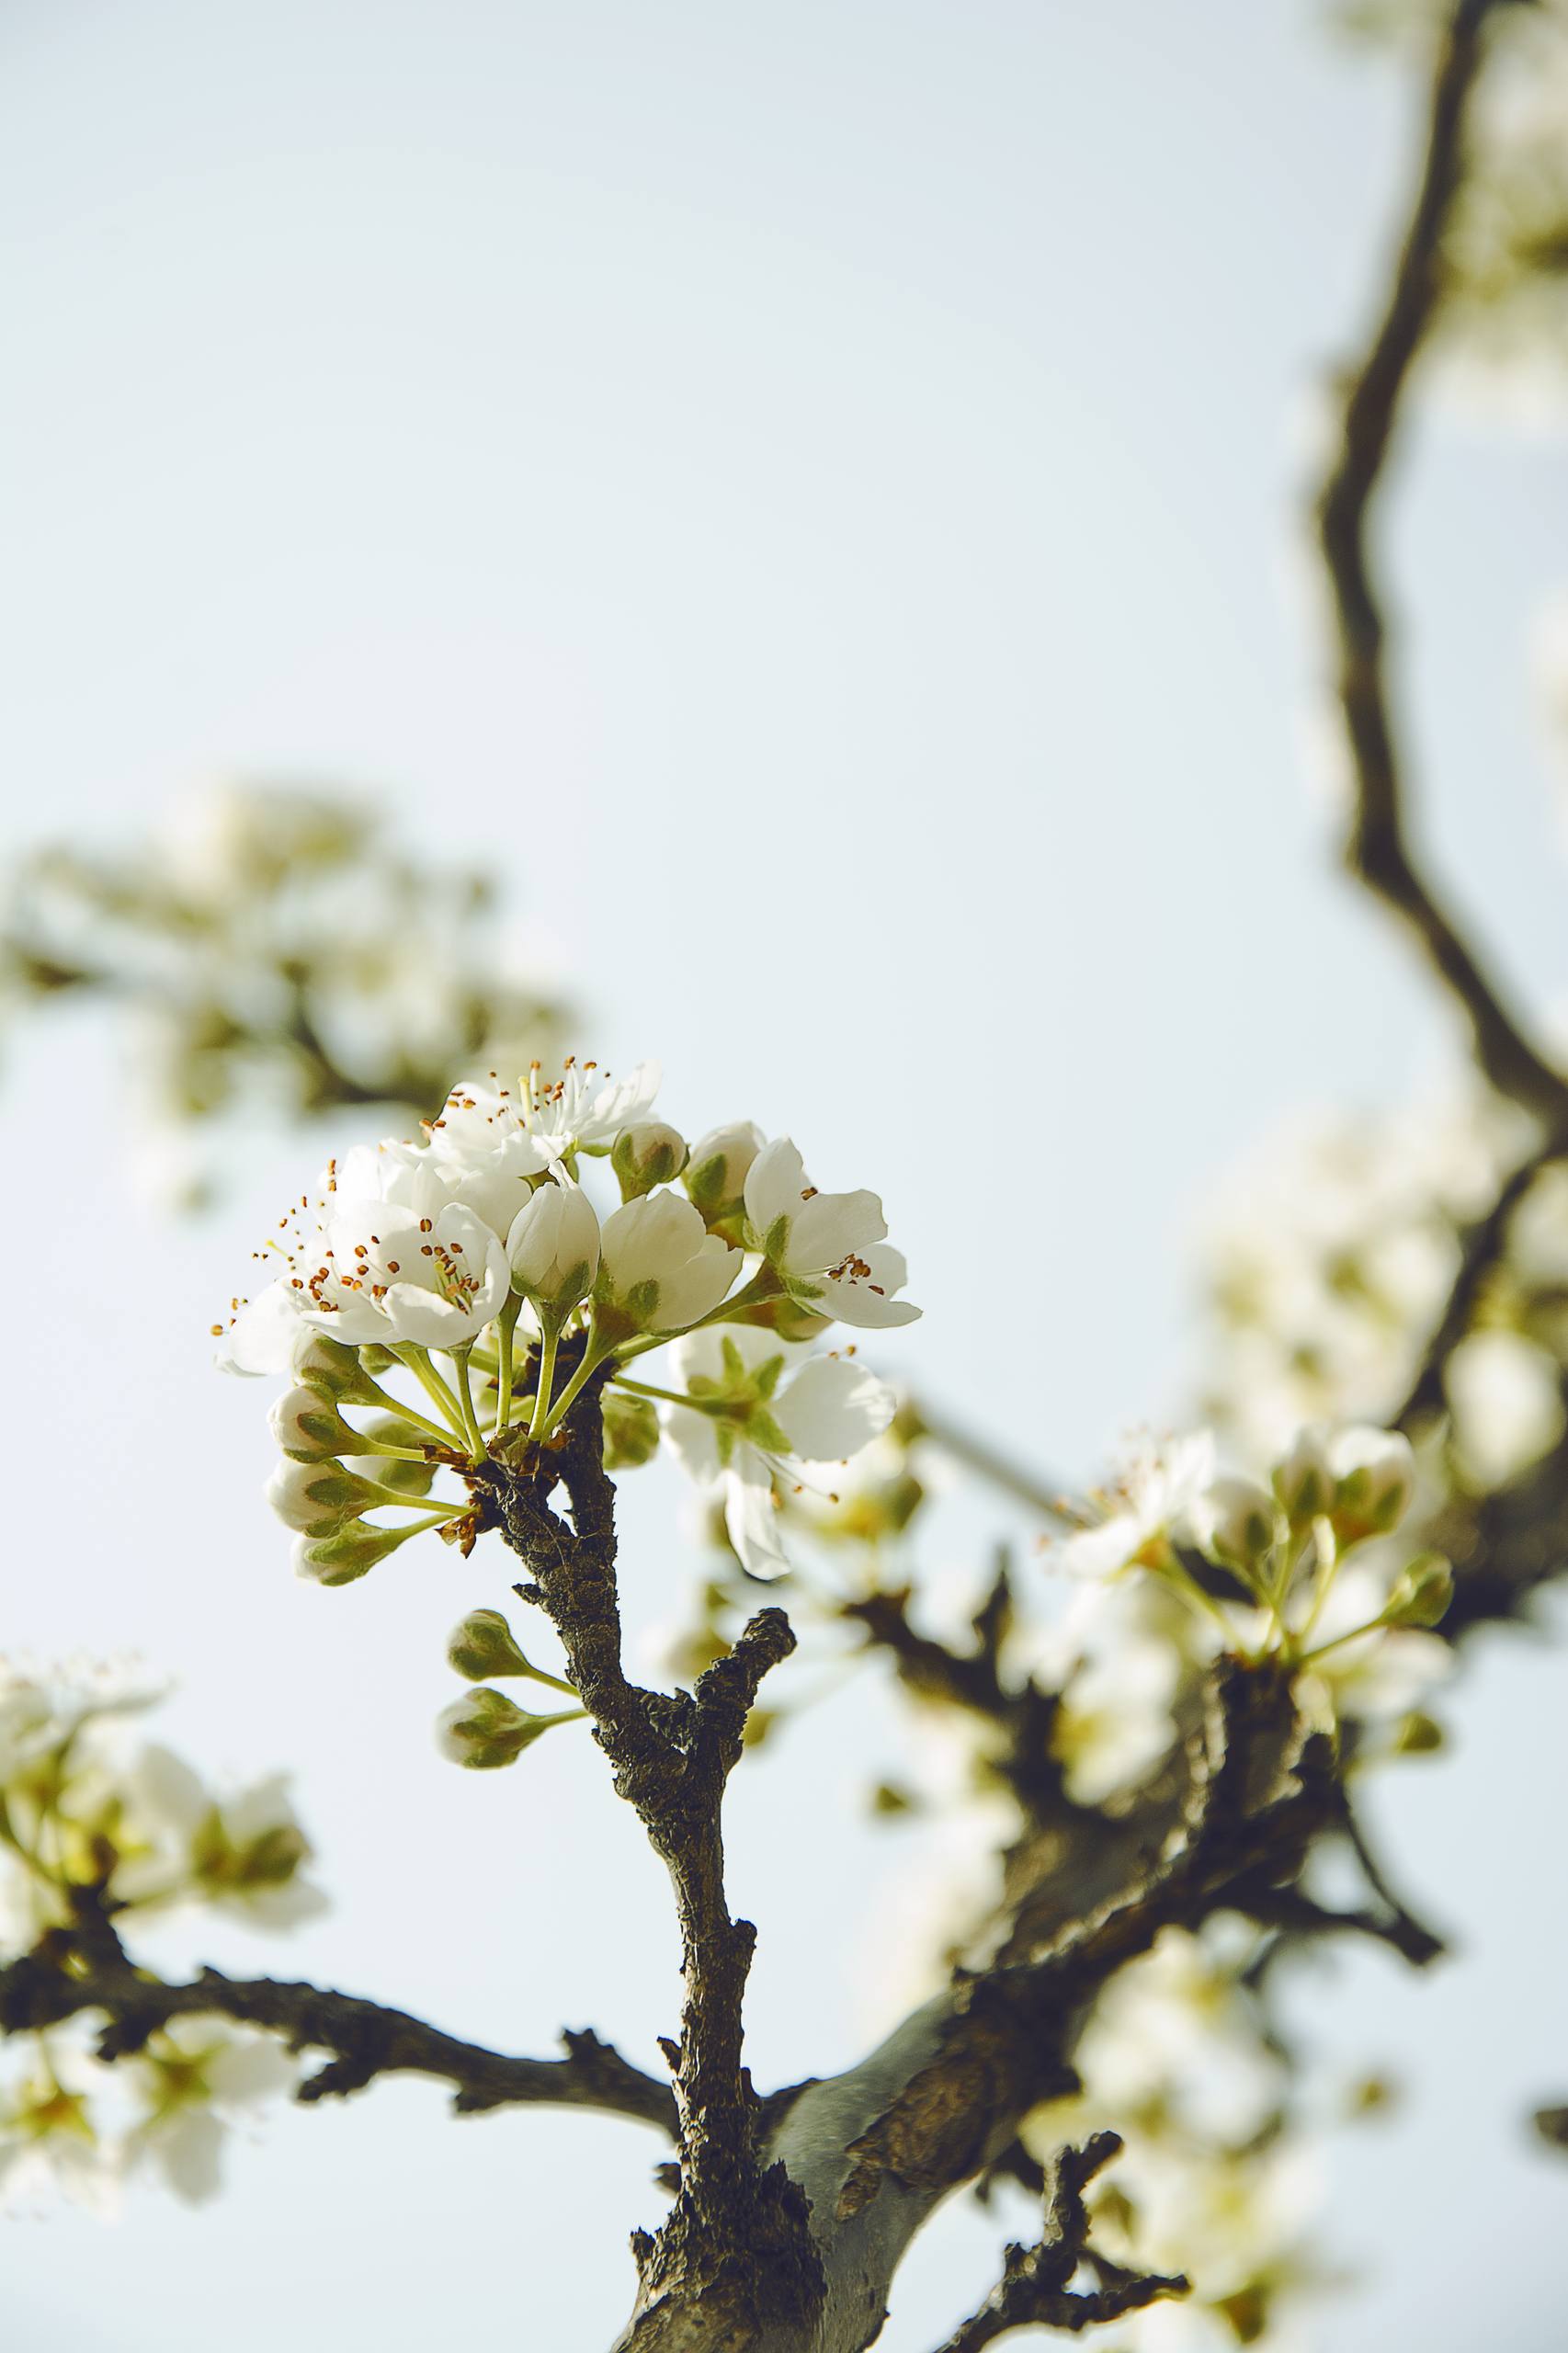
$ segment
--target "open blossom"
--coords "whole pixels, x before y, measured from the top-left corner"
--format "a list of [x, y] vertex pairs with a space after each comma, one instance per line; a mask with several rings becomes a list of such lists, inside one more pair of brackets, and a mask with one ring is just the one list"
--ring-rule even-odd
[[614, 1081], [592, 1061], [582, 1063], [569, 1057], [559, 1077], [548, 1077], [537, 1063], [512, 1086], [503, 1085], [493, 1072], [483, 1080], [460, 1082], [451, 1091], [439, 1117], [430, 1124], [431, 1152], [446, 1165], [472, 1168], [498, 1155], [518, 1174], [542, 1175], [575, 1153], [608, 1154], [619, 1131], [646, 1120], [658, 1090], [662, 1073], [656, 1061], [638, 1064], [625, 1080]]
[[307, 1256], [290, 1280], [304, 1290], [303, 1321], [349, 1345], [409, 1343], [446, 1350], [469, 1345], [495, 1315], [508, 1296], [509, 1276], [505, 1252], [496, 1233], [473, 1212], [454, 1202], [430, 1215], [390, 1202], [350, 1204], [328, 1222], [324, 1247], [313, 1266]]
[[221, 2151], [228, 2129], [259, 2104], [294, 2085], [298, 2063], [272, 2040], [205, 2019], [176, 2018], [167, 2022], [134, 2057], [120, 2063], [144, 2104], [142, 2117], [125, 2139], [126, 2163], [152, 2162], [178, 2197], [189, 2203], [204, 2203], [221, 2188]]
[[132, 1850], [116, 1868], [112, 1884], [116, 1897], [139, 1906], [197, 1900], [243, 1915], [254, 1924], [280, 1930], [316, 1916], [326, 1908], [327, 1897], [306, 1875], [312, 1851], [288, 1795], [288, 1776], [273, 1774], [232, 1796], [217, 1797], [182, 1758], [155, 1744], [142, 1750], [122, 1779], [122, 1842]]
[[74, 2050], [67, 2056], [52, 2038], [29, 2073], [0, 2088], [0, 2211], [35, 2211], [62, 2196], [103, 2220], [118, 2212], [124, 2160], [119, 2147], [101, 2135], [93, 2121], [90, 2095], [109, 2072]]
[[676, 1372], [693, 1400], [691, 1406], [665, 1405], [666, 1429], [682, 1464], [699, 1483], [722, 1491], [727, 1530], [742, 1564], [753, 1575], [772, 1578], [790, 1567], [778, 1539], [773, 1485], [775, 1474], [792, 1483], [817, 1466], [839, 1462], [881, 1435], [892, 1419], [896, 1402], [892, 1389], [846, 1358], [801, 1358], [767, 1332], [744, 1327], [729, 1334], [713, 1330], [689, 1335], [675, 1350]]
[[1183, 1536], [1215, 1477], [1215, 1447], [1212, 1433], [1202, 1431], [1156, 1446], [1147, 1446], [1130, 1462], [1106, 1518], [1063, 1540], [1053, 1554], [1057, 1563], [1070, 1574], [1088, 1577], [1112, 1575], [1134, 1564], [1175, 1536]]
[[742, 1256], [707, 1231], [700, 1214], [688, 1201], [665, 1191], [631, 1201], [611, 1214], [602, 1228], [601, 1259], [595, 1298], [636, 1332], [680, 1332], [713, 1311], [728, 1292]]
[[800, 1152], [790, 1138], [779, 1138], [761, 1150], [745, 1175], [744, 1196], [749, 1242], [767, 1258], [790, 1297], [812, 1312], [865, 1328], [897, 1326], [916, 1319], [920, 1309], [894, 1296], [907, 1278], [903, 1256], [885, 1244], [887, 1229], [879, 1197], [868, 1190], [825, 1194], [809, 1183]]

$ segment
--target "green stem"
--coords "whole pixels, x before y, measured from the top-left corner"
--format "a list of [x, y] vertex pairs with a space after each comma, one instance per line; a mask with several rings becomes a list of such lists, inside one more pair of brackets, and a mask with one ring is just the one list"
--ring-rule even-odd
[[447, 1428], [441, 1434], [445, 1440], [454, 1436], [466, 1446], [470, 1437], [457, 1396], [431, 1363], [426, 1349], [415, 1344], [406, 1343], [397, 1347], [393, 1352], [415, 1374], [446, 1417]]
[[[542, 1440], [548, 1438], [565, 1418], [588, 1381], [608, 1356], [614, 1353], [614, 1344], [604, 1341], [596, 1324], [590, 1324], [582, 1360], [540, 1427], [535, 1428], [540, 1418], [537, 1403], [534, 1419], [530, 1424], [529, 1435]], [[541, 1372], [540, 1397], [546, 1395], [546, 1383]]]
[[[393, 1415], [424, 1430], [444, 1446], [449, 1445], [453, 1433], [449, 1428], [435, 1421], [382, 1387], [366, 1375], [366, 1384], [377, 1401]], [[347, 1402], [353, 1403], [360, 1402], [357, 1396]]]
[[562, 1327], [560, 1317], [549, 1313], [542, 1321], [540, 1365], [537, 1390], [528, 1432], [530, 1440], [540, 1439], [549, 1427], [549, 1409], [553, 1388], [556, 1359]]
[[721, 1415], [727, 1410], [723, 1401], [704, 1399], [628, 1378], [617, 1373], [611, 1376], [616, 1386], [633, 1395], [680, 1405], [695, 1411]]
[[499, 1319], [499, 1381], [494, 1435], [499, 1436], [506, 1427], [510, 1418], [515, 1367], [514, 1350], [515, 1330], [522, 1302], [519, 1295], [511, 1293]]
[[472, 1459], [477, 1463], [483, 1461], [485, 1454], [485, 1439], [480, 1425], [472, 1395], [468, 1350], [455, 1353], [452, 1359], [457, 1376], [459, 1401], [466, 1426]]

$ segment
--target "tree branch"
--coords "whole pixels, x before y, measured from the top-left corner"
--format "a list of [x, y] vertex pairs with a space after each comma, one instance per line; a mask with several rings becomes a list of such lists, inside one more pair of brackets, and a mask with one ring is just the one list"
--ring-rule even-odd
[[1526, 1157], [1505, 1179], [1490, 1209], [1463, 1233], [1460, 1262], [1449, 1293], [1409, 1391], [1387, 1427], [1404, 1430], [1446, 1410], [1445, 1378], [1449, 1358], [1468, 1333], [1483, 1288], [1506, 1250], [1513, 1214], [1544, 1168], [1562, 1156], [1557, 1145], [1549, 1143]]
[[[623, 1666], [616, 1568], [614, 1485], [603, 1469], [599, 1384], [588, 1385], [556, 1444], [535, 1451], [517, 1467], [492, 1462], [480, 1481], [488, 1508], [536, 1581], [517, 1589], [548, 1614], [619, 1795], [633, 1807], [671, 1879], [682, 1943], [683, 2006], [679, 2042], [665, 2045], [673, 2068], [680, 2163], [676, 2205], [656, 2235], [633, 2235], [641, 2287], [627, 2342], [659, 2347], [672, 2310], [699, 2299], [712, 2325], [731, 2328], [737, 2346], [764, 2323], [805, 2318], [820, 2301], [821, 2283], [802, 2200], [782, 2168], [760, 2164], [759, 2105], [743, 2059], [743, 1999], [756, 1933], [751, 1923], [731, 1918], [724, 1886], [722, 1811], [726, 1780], [741, 1755], [745, 1721], [765, 1675], [796, 1647], [784, 1612], [767, 1608], [750, 1620], [733, 1651], [705, 1670], [692, 1693], [661, 1694], [631, 1684]], [[570, 1523], [550, 1507], [556, 1487], [565, 1490]]]
[[1506, 0], [1460, 0], [1447, 30], [1431, 94], [1425, 158], [1387, 304], [1365, 353], [1344, 381], [1341, 440], [1315, 506], [1315, 521], [1332, 594], [1337, 640], [1335, 682], [1354, 773], [1355, 801], [1345, 852], [1347, 869], [1404, 921], [1435, 972], [1470, 1021], [1477, 1063], [1494, 1088], [1542, 1120], [1550, 1133], [1568, 1137], [1568, 1083], [1536, 1050], [1421, 870], [1406, 835], [1400, 763], [1384, 669], [1384, 621], [1366, 546], [1368, 521], [1412, 369], [1437, 313], [1443, 290], [1442, 240], [1463, 175], [1463, 138], [1468, 106], [1482, 64], [1486, 20]]
[[514, 2057], [459, 2040], [400, 2010], [302, 1982], [232, 1978], [210, 1968], [187, 1984], [169, 1984], [149, 1977], [122, 1957], [86, 1953], [66, 1929], [54, 1937], [73, 1949], [70, 1972], [59, 1965], [67, 1956], [50, 1942], [0, 1970], [0, 2033], [38, 2030], [90, 2011], [107, 2014], [98, 2051], [106, 2061], [140, 2051], [150, 2036], [176, 2017], [219, 2017], [279, 2033], [295, 2051], [314, 2048], [335, 2054], [327, 2065], [302, 2084], [297, 2096], [305, 2103], [357, 2090], [381, 2075], [412, 2072], [452, 2084], [459, 2113], [519, 2103], [584, 2107], [639, 2119], [676, 2137], [676, 2103], [667, 2086], [641, 2072], [591, 2032], [565, 2032], [566, 2059], [552, 2061]]
[[[1045, 2326], [1076, 2333], [1166, 2297], [1187, 2293], [1189, 2284], [1182, 2276], [1138, 2275], [1091, 2253], [1087, 2245], [1091, 2222], [1083, 2198], [1084, 2188], [1123, 2146], [1120, 2136], [1111, 2131], [1096, 2133], [1083, 2147], [1060, 2149], [1047, 2174], [1044, 2190], [1045, 2226], [1041, 2240], [1031, 2249], [1011, 2244], [1006, 2250], [1003, 2277], [978, 2311], [937, 2348], [937, 2353], [978, 2353], [1006, 2333], [1027, 2326]], [[1074, 2293], [1067, 2283], [1085, 2262], [1091, 2263], [1100, 2279], [1096, 2289]]]

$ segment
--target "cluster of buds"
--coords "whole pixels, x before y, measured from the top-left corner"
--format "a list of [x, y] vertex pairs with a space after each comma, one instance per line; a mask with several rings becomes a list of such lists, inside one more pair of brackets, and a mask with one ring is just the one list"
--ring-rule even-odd
[[1375, 1657], [1391, 1694], [1434, 1681], [1448, 1661], [1445, 1644], [1410, 1644], [1439, 1623], [1452, 1597], [1452, 1568], [1435, 1552], [1403, 1553], [1393, 1543], [1413, 1498], [1416, 1469], [1409, 1444], [1399, 1433], [1351, 1427], [1305, 1428], [1274, 1463], [1267, 1483], [1218, 1472], [1212, 1438], [1207, 1431], [1147, 1450], [1131, 1464], [1119, 1488], [1100, 1497], [1101, 1517], [1059, 1544], [1055, 1558], [1068, 1572], [1091, 1578], [1118, 1578], [1139, 1570], [1187, 1607], [1211, 1643], [1256, 1663], [1276, 1658], [1338, 1715], [1372, 1713], [1365, 1686]]
[[[350, 1582], [411, 1537], [435, 1526], [467, 1543], [472, 1532], [472, 1477], [490, 1459], [511, 1462], [554, 1441], [590, 1382], [599, 1392], [609, 1468], [648, 1461], [665, 1436], [687, 1470], [722, 1502], [732, 1544], [751, 1574], [772, 1576], [787, 1567], [776, 1528], [778, 1495], [842, 1462], [889, 1426], [893, 1393], [845, 1352], [814, 1353], [811, 1342], [835, 1321], [865, 1329], [899, 1326], [919, 1313], [900, 1296], [906, 1274], [872, 1192], [824, 1193], [811, 1183], [795, 1143], [741, 1122], [688, 1142], [652, 1112], [660, 1073], [646, 1063], [620, 1081], [572, 1060], [551, 1079], [536, 1064], [513, 1086], [494, 1075], [457, 1086], [421, 1142], [358, 1148], [329, 1166], [316, 1197], [304, 1196], [258, 1257], [278, 1269], [270, 1285], [214, 1328], [233, 1370], [289, 1373], [293, 1384], [272, 1415], [284, 1459], [268, 1493], [296, 1537], [296, 1566], [324, 1584]], [[595, 1166], [606, 1165], [619, 1199], [596, 1198]], [[466, 1484], [437, 1491], [440, 1472]]]
[[[306, 1872], [312, 1851], [277, 1776], [232, 1794], [214, 1792], [170, 1750], [137, 1738], [134, 1721], [161, 1695], [134, 1674], [81, 1665], [56, 1673], [0, 1667], [0, 1961], [14, 1960], [49, 1939], [67, 1952], [83, 1890], [118, 1921], [196, 1903], [276, 1929], [312, 1917], [325, 1901]], [[227, 2126], [254, 2101], [295, 2081], [296, 2064], [265, 2038], [223, 2026], [175, 2018], [111, 2067], [96, 2061], [74, 2028], [9, 2039], [20, 2066], [0, 2085], [0, 2200], [24, 2207], [58, 2189], [99, 2211], [111, 2208], [127, 2170], [150, 2161], [182, 2197], [203, 2200], [218, 2188], [219, 2153]]]

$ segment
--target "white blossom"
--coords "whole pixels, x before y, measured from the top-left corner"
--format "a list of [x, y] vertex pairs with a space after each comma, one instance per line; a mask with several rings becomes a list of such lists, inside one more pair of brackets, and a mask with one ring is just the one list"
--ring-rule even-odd
[[229, 2127], [297, 2081], [297, 2063], [273, 2040], [206, 2019], [177, 2018], [169, 2020], [134, 2058], [122, 2062], [144, 2103], [143, 2116], [125, 2140], [127, 2164], [153, 2163], [176, 2195], [188, 2203], [205, 2203], [221, 2187], [221, 2151]]
[[496, 1233], [471, 1211], [454, 1202], [429, 1215], [389, 1201], [349, 1204], [330, 1220], [320, 1260], [312, 1266], [308, 1256], [290, 1280], [304, 1285], [304, 1322], [349, 1345], [408, 1343], [449, 1351], [470, 1344], [500, 1310], [509, 1291], [509, 1270]]
[[559, 1310], [574, 1304], [593, 1288], [600, 1262], [601, 1245], [599, 1221], [589, 1198], [575, 1184], [547, 1182], [541, 1185], [514, 1221], [506, 1235], [506, 1251], [515, 1287], [543, 1306]]
[[542, 1175], [577, 1153], [608, 1154], [619, 1132], [646, 1120], [661, 1082], [660, 1065], [654, 1061], [637, 1065], [625, 1080], [614, 1081], [594, 1063], [568, 1058], [559, 1077], [547, 1077], [537, 1062], [512, 1086], [503, 1085], [494, 1072], [483, 1080], [459, 1082], [430, 1128], [431, 1149], [439, 1160], [471, 1169], [500, 1153], [517, 1174]]
[[1142, 1445], [1131, 1460], [1108, 1499], [1109, 1507], [1102, 1520], [1062, 1540], [1051, 1555], [1055, 1564], [1074, 1576], [1103, 1577], [1119, 1574], [1175, 1537], [1185, 1537], [1215, 1476], [1215, 1447], [1212, 1432], [1202, 1430], [1189, 1436]]
[[744, 1196], [749, 1244], [767, 1257], [790, 1296], [812, 1312], [865, 1328], [898, 1326], [915, 1320], [921, 1311], [894, 1296], [907, 1278], [904, 1257], [884, 1243], [887, 1230], [880, 1199], [872, 1192], [824, 1193], [809, 1183], [798, 1147], [786, 1136], [767, 1144], [758, 1154], [745, 1176]]
[[606, 1219], [602, 1230], [600, 1264], [595, 1296], [636, 1332], [675, 1332], [682, 1331], [717, 1308], [730, 1289], [742, 1257], [718, 1235], [709, 1233], [698, 1211], [687, 1199], [667, 1192], [650, 1195], [625, 1204]]
[[680, 1461], [698, 1484], [722, 1492], [727, 1530], [742, 1565], [755, 1576], [773, 1577], [790, 1566], [779, 1538], [773, 1480], [812, 1483], [823, 1467], [842, 1461], [881, 1435], [892, 1419], [897, 1402], [892, 1389], [846, 1357], [804, 1357], [766, 1331], [742, 1327], [690, 1334], [674, 1351], [676, 1375], [694, 1400], [690, 1406], [666, 1404], [663, 1409], [668, 1436]]

